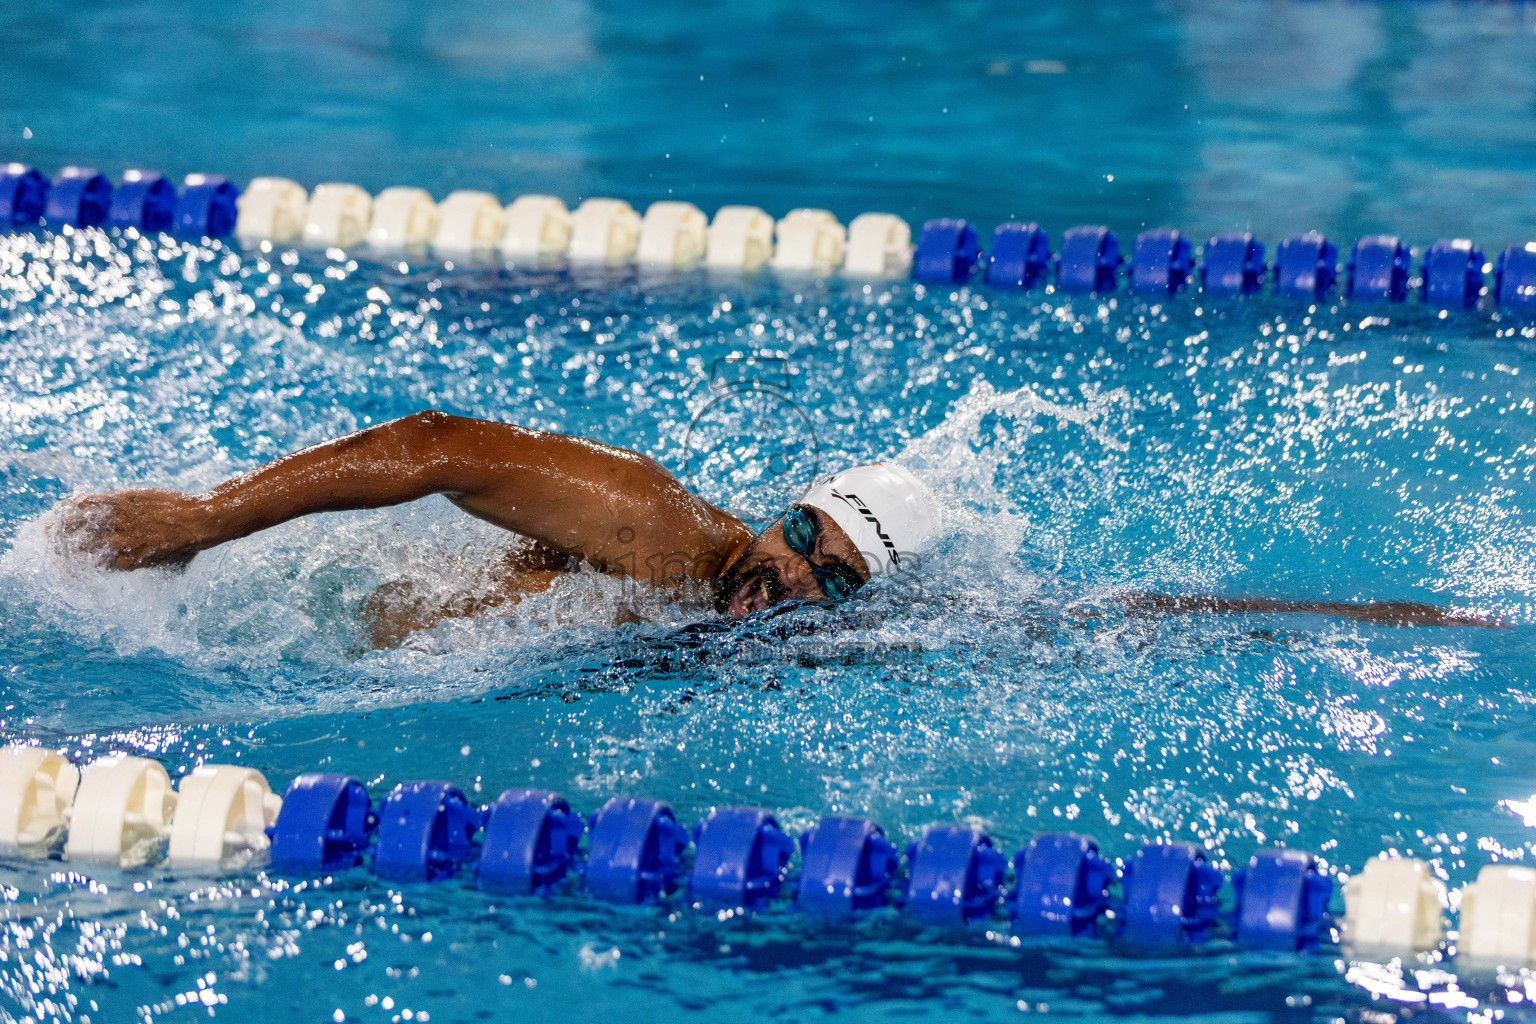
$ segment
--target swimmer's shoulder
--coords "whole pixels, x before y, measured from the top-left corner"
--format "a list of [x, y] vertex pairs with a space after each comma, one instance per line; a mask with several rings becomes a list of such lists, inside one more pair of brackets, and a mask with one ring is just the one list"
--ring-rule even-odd
[[755, 536], [754, 531], [738, 516], [699, 495], [680, 480], [674, 472], [652, 456], [631, 449], [608, 445], [603, 446], [618, 454], [623, 461], [666, 491], [687, 513], [675, 524], [679, 527], [685, 526], [683, 520], [690, 520], [689, 525], [701, 525], [717, 540], [712, 546], [724, 553], [743, 550]]
[[697, 578], [711, 578], [726, 570], [747, 549], [756, 533], [738, 516], [694, 492], [674, 472], [652, 456], [639, 451], [571, 435], [560, 435], [562, 441], [578, 450], [604, 453], [609, 456], [598, 493], [622, 527], [613, 535], [618, 544], [599, 550], [593, 562], [600, 566], [623, 565], [633, 555], [642, 564], [688, 564], [685, 575]]
[[701, 498], [696, 498], [711, 517], [721, 534], [723, 547], [731, 548], [740, 547], [744, 549], [756, 536], [752, 528], [736, 515]]

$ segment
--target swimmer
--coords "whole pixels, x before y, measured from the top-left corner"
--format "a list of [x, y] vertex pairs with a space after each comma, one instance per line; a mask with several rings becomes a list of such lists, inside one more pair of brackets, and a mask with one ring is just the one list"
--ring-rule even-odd
[[[231, 479], [203, 495], [141, 488], [76, 498], [64, 504], [56, 533], [67, 546], [96, 553], [110, 569], [183, 566], [199, 552], [309, 514], [379, 508], [441, 494], [468, 513], [531, 541], [493, 568], [483, 590], [446, 601], [419, 598], [408, 583], [386, 584], [363, 604], [378, 647], [449, 618], [470, 616], [548, 589], [558, 577], [586, 565], [604, 573], [643, 580], [678, 593], [700, 591], [716, 611], [738, 620], [782, 602], [836, 603], [847, 600], [877, 577], [916, 577], [923, 551], [939, 534], [938, 507], [928, 488], [905, 468], [889, 463], [854, 467], [817, 482], [761, 533], [755, 533], [739, 518], [692, 493], [656, 460], [634, 451], [579, 437], [427, 410], [316, 445]], [[1314, 612], [1392, 625], [1488, 624], [1464, 613], [1406, 602], [1354, 604], [1132, 593], [1121, 600], [1132, 613]]]
[[937, 533], [937, 506], [927, 488], [907, 470], [893, 464], [861, 465], [818, 482], [769, 527], [756, 535], [741, 519], [695, 495], [657, 461], [640, 453], [574, 436], [426, 410], [308, 448], [240, 475], [201, 495], [142, 488], [82, 497], [66, 503], [59, 526], [68, 546], [97, 553], [108, 567], [122, 570], [184, 565], [199, 552], [313, 513], [386, 507], [440, 493], [465, 511], [533, 542], [495, 567], [484, 591], [444, 602], [419, 599], [408, 583], [387, 584], [364, 604], [376, 645], [384, 646], [447, 618], [472, 615], [550, 588], [559, 576], [587, 564], [601, 572], [639, 579], [680, 593], [701, 590], [716, 611], [738, 619], [785, 601], [844, 602], [873, 578], [913, 572], [922, 549]]

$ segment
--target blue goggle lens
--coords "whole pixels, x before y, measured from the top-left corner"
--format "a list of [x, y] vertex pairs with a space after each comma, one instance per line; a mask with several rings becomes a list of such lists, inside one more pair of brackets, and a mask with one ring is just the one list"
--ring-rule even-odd
[[821, 566], [809, 561], [815, 546], [819, 531], [816, 521], [802, 508], [791, 508], [784, 516], [781, 529], [787, 546], [794, 552], [807, 559], [818, 584], [829, 599], [838, 602], [848, 599], [862, 586], [862, 581], [847, 566]]
[[816, 524], [803, 509], [795, 508], [789, 510], [784, 517], [782, 527], [784, 538], [791, 550], [804, 557], [808, 557], [814, 548], [818, 532]]

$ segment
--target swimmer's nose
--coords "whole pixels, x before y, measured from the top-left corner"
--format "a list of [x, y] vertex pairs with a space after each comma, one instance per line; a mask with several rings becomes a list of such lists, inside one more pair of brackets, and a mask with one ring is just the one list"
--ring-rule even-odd
[[805, 559], [798, 556], [791, 556], [778, 566], [780, 578], [789, 593], [797, 597], [805, 597], [814, 593], [816, 588], [813, 576]]

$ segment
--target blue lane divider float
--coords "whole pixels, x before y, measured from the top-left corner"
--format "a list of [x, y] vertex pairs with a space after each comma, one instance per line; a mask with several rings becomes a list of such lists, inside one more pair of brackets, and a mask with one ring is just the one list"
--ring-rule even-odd
[[979, 260], [979, 238], [976, 229], [965, 220], [945, 219], [928, 220], [923, 226], [914, 256], [912, 273], [915, 280], [933, 283], [963, 283], [970, 278]]
[[378, 813], [379, 825], [373, 863], [374, 870], [380, 877], [402, 880], [433, 880], [451, 875], [477, 852], [472, 840], [481, 823], [481, 814], [456, 786], [440, 782], [406, 782], [399, 785], [381, 801]]
[[1118, 271], [1122, 261], [1117, 235], [1104, 226], [1083, 226], [1070, 229], [1063, 236], [1062, 247], [1057, 266], [1057, 285], [1063, 292], [1094, 293], [1107, 293], [1115, 290]]
[[93, 169], [67, 166], [59, 173], [48, 192], [44, 208], [44, 217], [50, 225], [68, 225], [76, 227], [95, 227], [105, 223], [111, 203], [112, 187], [107, 178]]
[[323, 773], [306, 773], [296, 778], [284, 793], [282, 809], [269, 832], [271, 864], [275, 870], [292, 873], [340, 871], [361, 864], [379, 823], [368, 792], [360, 781], [348, 776]]
[[1043, 282], [1051, 266], [1052, 256], [1048, 234], [1035, 223], [1009, 222], [996, 227], [992, 236], [985, 275], [986, 282], [992, 286], [1030, 290]]
[[541, 894], [550, 892], [575, 866], [577, 849], [587, 826], [580, 815], [573, 813], [564, 798], [550, 792], [533, 789], [510, 789], [500, 795], [488, 811], [482, 834], [483, 839], [475, 877], [479, 887], [488, 891], [516, 894]]
[[373, 873], [380, 878], [397, 878], [402, 881], [429, 881], [448, 877], [475, 854], [473, 839], [481, 824], [481, 812], [467, 800], [457, 786], [429, 781], [399, 784], [379, 804], [378, 842], [373, 849]]
[[43, 213], [50, 184], [49, 179], [27, 165], [12, 163], [0, 168], [0, 222], [15, 227], [22, 227], [37, 223]]
[[1483, 287], [1484, 254], [1476, 244], [1466, 239], [1439, 239], [1425, 253], [1422, 268], [1422, 297], [1424, 302], [1448, 308], [1460, 307], [1469, 308], [1476, 305]]
[[1318, 946], [1329, 923], [1328, 906], [1333, 890], [1332, 880], [1320, 872], [1316, 858], [1303, 851], [1284, 849], [1264, 849], [1255, 853], [1247, 866], [1234, 873], [1233, 884], [1236, 895], [1235, 932], [1240, 941], [1251, 946], [1306, 949]]
[[1265, 249], [1263, 243], [1247, 232], [1218, 234], [1209, 240], [1204, 250], [1200, 271], [1202, 288], [1206, 293], [1220, 295], [1241, 295], [1250, 294], [1260, 289], [1265, 271]]
[[237, 219], [237, 201], [241, 191], [224, 176], [210, 174], [193, 174], [186, 177], [174, 210], [173, 231], [184, 236], [219, 238], [228, 236], [233, 230]]
[[690, 894], [697, 903], [704, 907], [760, 909], [779, 894], [794, 845], [793, 840], [783, 833], [774, 817], [759, 809], [747, 807], [716, 808], [696, 827], [694, 840], [695, 853], [690, 882]]
[[1347, 296], [1353, 300], [1401, 302], [1406, 300], [1411, 255], [1409, 248], [1395, 235], [1370, 235], [1359, 239], [1352, 251], [1347, 270]]
[[1510, 245], [1500, 256], [1496, 270], [1496, 295], [1498, 303], [1503, 306], [1536, 307], [1536, 242], [1528, 242], [1523, 245]]
[[885, 905], [900, 862], [899, 854], [878, 824], [866, 819], [847, 817], [828, 817], [813, 826], [802, 835], [802, 868], [797, 902], [801, 910], [821, 917], [845, 917]]
[[1135, 241], [1131, 266], [1131, 291], [1144, 294], [1173, 294], [1183, 288], [1190, 276], [1193, 263], [1193, 253], [1191, 242], [1175, 229], [1159, 229], [1140, 233]]
[[177, 200], [177, 190], [171, 181], [156, 171], [128, 170], [113, 190], [107, 223], [116, 228], [133, 228], [148, 233], [170, 231], [174, 223]]
[[1155, 945], [1204, 940], [1217, 923], [1219, 915], [1218, 894], [1223, 881], [1222, 872], [1209, 864], [1203, 849], [1187, 842], [1145, 845], [1125, 868], [1123, 884], [1123, 936], [1131, 941]]
[[1324, 297], [1333, 286], [1337, 275], [1337, 247], [1319, 232], [1309, 232], [1283, 240], [1277, 249], [1274, 270], [1276, 290], [1283, 295], [1314, 300]]
[[1109, 887], [1115, 876], [1114, 867], [1100, 856], [1097, 843], [1087, 837], [1070, 833], [1039, 835], [1014, 857], [1015, 884], [1009, 904], [1010, 916], [1015, 932], [1078, 936], [1091, 933], [1109, 905]]
[[906, 908], [908, 914], [929, 924], [958, 925], [991, 915], [999, 900], [1007, 861], [988, 836], [975, 830], [954, 826], [932, 826], [908, 850], [909, 875]]
[[664, 803], [615, 796], [594, 815], [591, 823], [586, 878], [588, 892], [598, 898], [627, 903], [645, 903], [671, 893], [675, 889], [682, 870], [682, 857], [689, 844], [688, 832], [675, 818], [670, 808]]

